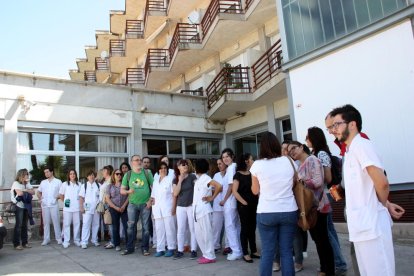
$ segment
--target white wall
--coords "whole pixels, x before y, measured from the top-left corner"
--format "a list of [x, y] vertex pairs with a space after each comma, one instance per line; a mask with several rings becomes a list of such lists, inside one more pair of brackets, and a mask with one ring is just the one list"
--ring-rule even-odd
[[[367, 133], [376, 146], [381, 155], [391, 183], [402, 183], [414, 181], [411, 156], [414, 138], [414, 126], [412, 113], [414, 100], [414, 48], [413, 31], [410, 21], [406, 20], [383, 31], [351, 45], [290, 71], [293, 105], [298, 140], [304, 142], [307, 128], [315, 125], [325, 129], [324, 120], [326, 115], [332, 108], [349, 103], [353, 105], [362, 113], [363, 123], [363, 132]], [[331, 142], [330, 147], [336, 151], [336, 147]], [[331, 135], [327, 140], [334, 140]]]

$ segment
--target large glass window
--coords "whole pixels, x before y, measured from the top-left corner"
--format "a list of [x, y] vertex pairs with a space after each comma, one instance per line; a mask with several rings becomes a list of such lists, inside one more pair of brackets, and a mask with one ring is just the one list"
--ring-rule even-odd
[[220, 153], [219, 146], [219, 142], [218, 141], [206, 140], [190, 139], [186, 139], [186, 152], [187, 154], [196, 155], [219, 155]]
[[79, 151], [96, 152], [112, 152], [127, 153], [127, 146], [126, 137], [116, 136], [89, 135], [81, 134], [79, 137]]
[[280, 120], [280, 123], [283, 139], [281, 142], [286, 141], [291, 141], [293, 140], [292, 131], [291, 123], [290, 118], [287, 118]]
[[347, 34], [353, 32], [379, 20], [407, 6], [407, 0], [281, 0], [284, 19], [284, 24], [289, 55], [289, 59], [295, 58], [342, 37]]
[[19, 150], [29, 150], [52, 151], [75, 151], [75, 135], [71, 134], [44, 133], [30, 132], [19, 132], [18, 136], [19, 140]]
[[239, 138], [234, 141], [235, 149], [235, 155], [237, 156], [241, 154], [248, 153], [252, 154], [253, 158], [256, 159], [258, 158], [262, 133], [256, 133], [258, 134], [253, 134], [245, 136]]

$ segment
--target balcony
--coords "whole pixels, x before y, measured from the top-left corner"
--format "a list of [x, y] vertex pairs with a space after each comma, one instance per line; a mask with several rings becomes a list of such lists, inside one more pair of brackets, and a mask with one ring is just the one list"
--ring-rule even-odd
[[199, 87], [198, 89], [194, 90], [181, 90], [180, 93], [182, 94], [196, 96], [204, 96], [203, 87]]
[[84, 80], [90, 82], [96, 82], [96, 75], [95, 71], [85, 71], [84, 74]]
[[127, 85], [132, 84], [140, 84], [144, 85], [145, 83], [145, 73], [144, 68], [127, 68], [126, 77], [126, 83]]
[[147, 0], [146, 10], [152, 14], [150, 15], [157, 15], [158, 13], [162, 13], [162, 15], [166, 15], [167, 13], [168, 8], [170, 0]]
[[282, 57], [281, 40], [279, 39], [276, 43], [259, 58], [252, 67], [252, 71], [254, 84], [254, 89], [256, 90], [262, 86], [263, 84], [267, 82], [277, 74], [279, 73], [281, 68], [282, 62]]
[[115, 39], [111, 39], [110, 42], [110, 55], [111, 57], [116, 56], [125, 56], [125, 40]]
[[170, 58], [172, 59], [177, 49], [177, 48], [188, 49], [190, 43], [194, 43], [199, 44], [201, 43], [201, 37], [199, 31], [199, 24], [177, 23], [177, 26], [174, 32], [174, 33], [169, 49]]
[[144, 20], [126, 20], [126, 28], [125, 32], [126, 38], [132, 39], [136, 39], [143, 38], [144, 36], [144, 28], [145, 24]]
[[95, 70], [108, 71], [109, 69], [109, 63], [107, 58], [103, 59], [99, 57], [95, 57]]

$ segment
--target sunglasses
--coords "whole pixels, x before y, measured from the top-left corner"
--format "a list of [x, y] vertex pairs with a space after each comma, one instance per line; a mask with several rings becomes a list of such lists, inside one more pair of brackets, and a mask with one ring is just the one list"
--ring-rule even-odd
[[187, 161], [181, 161], [179, 164], [179, 165], [186, 166], [188, 165]]
[[119, 176], [123, 174], [121, 173], [115, 173], [115, 175]]

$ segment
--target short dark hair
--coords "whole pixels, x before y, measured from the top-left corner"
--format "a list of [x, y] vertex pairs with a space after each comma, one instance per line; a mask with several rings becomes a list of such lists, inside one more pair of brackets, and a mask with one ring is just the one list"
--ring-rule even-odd
[[54, 173], [54, 168], [52, 167], [54, 166], [48, 165], [44, 167], [43, 172], [45, 170], [49, 170], [49, 171]]
[[359, 111], [353, 106], [349, 104], [347, 104], [333, 109], [330, 113], [331, 116], [334, 117], [337, 115], [341, 115], [343, 120], [347, 122], [355, 121], [359, 133], [362, 129], [362, 117]]
[[109, 175], [113, 175], [112, 174], [114, 170], [113, 166], [111, 165], [107, 165], [103, 167], [103, 169], [108, 171]]
[[151, 161], [150, 157], [146, 156], [142, 157], [142, 160], [147, 159], [149, 159]]
[[162, 166], [165, 166], [167, 169], [167, 174], [168, 176], [169, 168], [166, 162], [160, 162], [157, 167], [158, 172], [160, 170]]
[[287, 144], [288, 146], [291, 141], [292, 140], [285, 140], [280, 144], [282, 145]]
[[195, 170], [197, 174], [203, 174], [208, 172], [209, 168], [209, 162], [205, 159], [197, 159], [195, 163]]
[[87, 172], [87, 176], [94, 175], [92, 176], [96, 177], [96, 172], [92, 169]]
[[316, 156], [320, 151], [324, 151], [326, 152], [330, 155], [331, 153], [327, 144], [326, 138], [323, 131], [318, 127], [317, 128], [316, 126], [308, 128], [307, 135], [307, 137], [311, 143], [312, 144], [313, 152]]
[[247, 169], [247, 166], [246, 162], [252, 155], [249, 153], [245, 153], [241, 155], [237, 158], [237, 170], [244, 171], [248, 170]]
[[131, 170], [131, 167], [128, 162], [125, 162], [121, 163], [119, 168], [122, 172], [122, 166], [124, 166], [124, 165], [128, 167], [128, 170]]
[[281, 146], [279, 141], [276, 136], [272, 133], [267, 131], [262, 135], [260, 145], [260, 152], [259, 156], [261, 159], [268, 158], [266, 159], [276, 158], [281, 156]]
[[229, 154], [227, 155], [233, 159], [234, 157], [234, 153], [232, 149], [230, 148], [227, 148], [223, 149], [221, 153], [221, 158], [223, 154], [225, 153]]
[[291, 145], [295, 145], [299, 147], [302, 147], [304, 152], [309, 155], [311, 154], [309, 147], [305, 144], [303, 144], [297, 141], [292, 141], [288, 144]]

